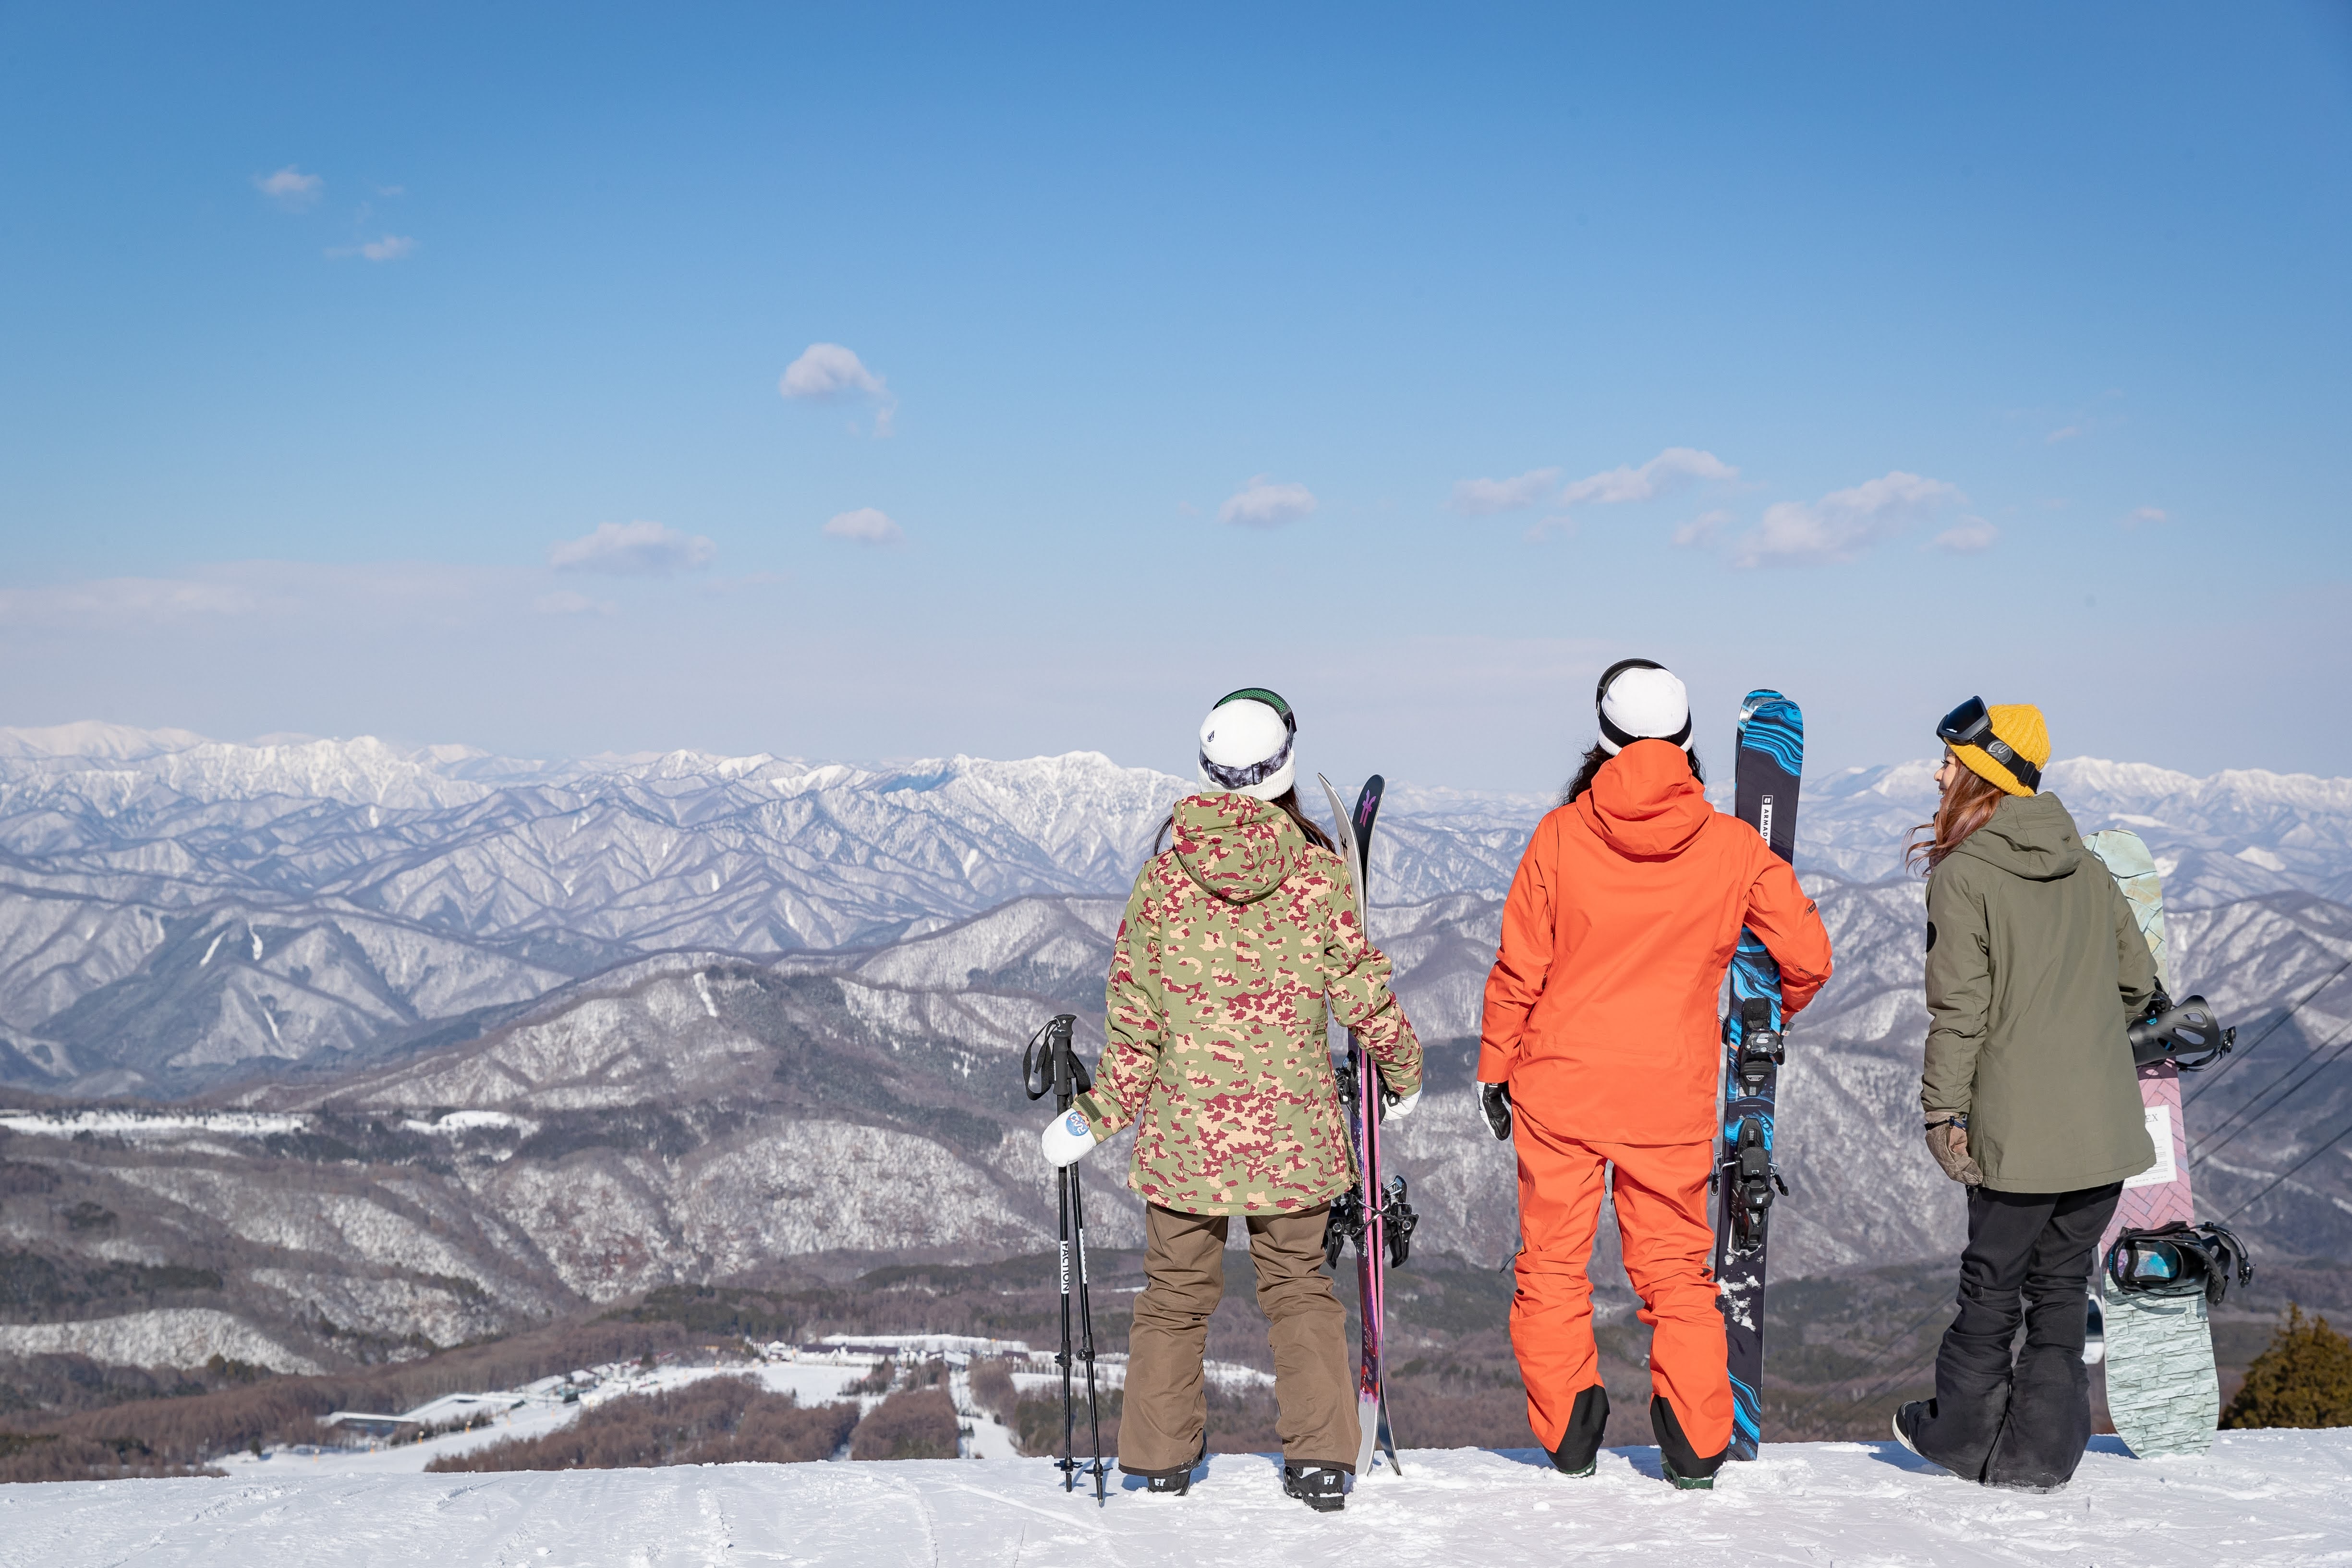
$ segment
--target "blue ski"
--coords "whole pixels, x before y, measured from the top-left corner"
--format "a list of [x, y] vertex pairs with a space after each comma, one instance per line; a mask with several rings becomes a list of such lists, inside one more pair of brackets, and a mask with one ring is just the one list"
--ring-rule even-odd
[[[1724, 1020], [1725, 1063], [1721, 1139], [1715, 1181], [1717, 1207], [1715, 1271], [1728, 1341], [1728, 1367], [1735, 1405], [1731, 1458], [1752, 1460], [1760, 1447], [1763, 1353], [1763, 1307], [1770, 1210], [1775, 1195], [1788, 1192], [1774, 1162], [1777, 1076], [1783, 1058], [1779, 967], [1758, 937], [1743, 929], [1730, 970], [1730, 1004]], [[1797, 705], [1775, 690], [1759, 689], [1747, 695], [1738, 720], [1736, 767], [1736, 815], [1760, 833], [1783, 860], [1791, 860], [1803, 746], [1802, 715]]]

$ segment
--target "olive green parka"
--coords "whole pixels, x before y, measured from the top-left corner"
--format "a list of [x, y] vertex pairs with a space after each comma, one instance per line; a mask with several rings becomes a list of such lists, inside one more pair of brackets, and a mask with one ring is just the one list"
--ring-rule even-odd
[[1931, 1023], [1925, 1047], [1921, 1105], [1930, 1123], [1956, 1112], [1968, 1114], [1968, 1148], [1992, 1191], [2064, 1193], [2117, 1183], [2155, 1164], [2126, 1030], [2158, 986], [2153, 961], [2126, 900], [2103, 864], [2084, 849], [2075, 824], [2056, 795], [2003, 798], [1989, 820], [1947, 857], [1928, 879], [1926, 991]]

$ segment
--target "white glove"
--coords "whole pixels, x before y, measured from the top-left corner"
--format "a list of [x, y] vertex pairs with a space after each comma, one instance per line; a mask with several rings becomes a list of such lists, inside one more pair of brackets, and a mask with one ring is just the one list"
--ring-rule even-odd
[[1084, 1114], [1074, 1108], [1057, 1117], [1042, 1131], [1041, 1148], [1048, 1163], [1057, 1169], [1071, 1165], [1091, 1150], [1097, 1141]]
[[1384, 1113], [1387, 1120], [1401, 1121], [1412, 1113], [1422, 1095], [1422, 1089], [1417, 1087], [1412, 1093], [1390, 1102], [1387, 1106]]

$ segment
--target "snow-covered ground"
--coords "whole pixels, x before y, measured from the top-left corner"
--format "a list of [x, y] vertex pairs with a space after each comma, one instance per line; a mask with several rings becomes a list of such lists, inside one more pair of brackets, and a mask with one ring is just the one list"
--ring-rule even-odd
[[1990, 1491], [1959, 1482], [1886, 1443], [1769, 1446], [1759, 1461], [1730, 1467], [1713, 1493], [1678, 1493], [1658, 1479], [1654, 1449], [1608, 1450], [1594, 1479], [1569, 1480], [1532, 1452], [1408, 1451], [1402, 1478], [1380, 1473], [1360, 1485], [1342, 1515], [1318, 1516], [1280, 1496], [1276, 1461], [1265, 1456], [1217, 1456], [1188, 1498], [1160, 1498], [1116, 1487], [1107, 1506], [1063, 1493], [1050, 1463], [1039, 1459], [700, 1467], [653, 1470], [426, 1476], [268, 1462], [224, 1479], [0, 1487], [0, 1565], [505, 1563], [586, 1568], [723, 1563], [1071, 1565], [1085, 1568], [1301, 1563], [1369, 1552], [1391, 1565], [1548, 1563], [1958, 1563], [2297, 1564], [2352, 1560], [2352, 1431], [2221, 1434], [2210, 1457], [2142, 1462], [2101, 1438], [2071, 1487], [2049, 1496]]

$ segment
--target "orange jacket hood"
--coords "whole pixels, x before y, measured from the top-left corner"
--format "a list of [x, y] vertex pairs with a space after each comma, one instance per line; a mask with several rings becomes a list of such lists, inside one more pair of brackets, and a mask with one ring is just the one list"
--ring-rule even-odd
[[1609, 846], [1630, 857], [1643, 858], [1678, 855], [1696, 837], [1715, 814], [1692, 770], [1685, 752], [1664, 740], [1643, 740], [1633, 742], [1600, 769], [1591, 786], [1574, 805], [1585, 821]]

